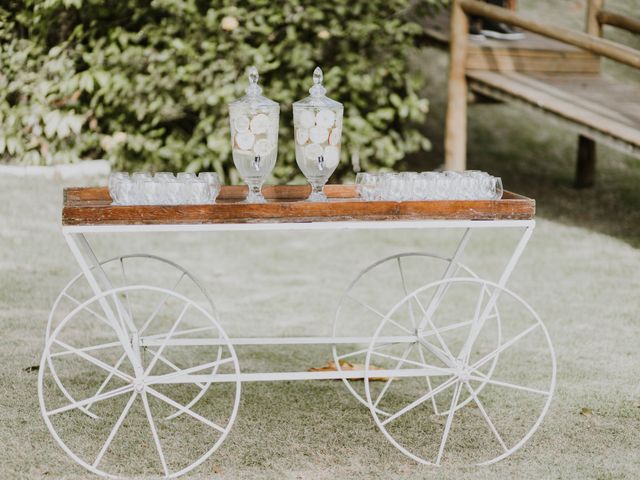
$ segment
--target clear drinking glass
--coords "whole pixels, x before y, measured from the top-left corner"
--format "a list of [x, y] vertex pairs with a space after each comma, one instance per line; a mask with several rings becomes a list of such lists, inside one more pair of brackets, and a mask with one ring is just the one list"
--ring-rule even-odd
[[198, 174], [198, 178], [205, 182], [208, 185], [207, 200], [208, 203], [214, 203], [221, 189], [221, 184], [217, 173], [213, 172], [202, 172]]
[[324, 186], [338, 165], [340, 158], [343, 110], [343, 105], [325, 96], [326, 90], [322, 85], [323, 75], [320, 68], [316, 67], [313, 74], [313, 85], [309, 92], [309, 96], [293, 104], [295, 147], [296, 162], [311, 185], [312, 189], [308, 201], [326, 201], [326, 196], [323, 191]]
[[109, 174], [108, 183], [108, 187], [110, 195], [112, 199], [112, 203], [116, 205], [122, 204], [123, 199], [122, 199], [120, 194], [121, 192], [120, 184], [125, 180], [129, 180], [129, 174], [126, 172], [113, 172]]
[[235, 167], [249, 188], [249, 192], [246, 199], [246, 203], [264, 203], [265, 200], [261, 192], [262, 185], [275, 166], [277, 151], [279, 119], [279, 104], [261, 95], [262, 90], [258, 84], [259, 76], [256, 67], [251, 67], [248, 71], [249, 86], [247, 87], [245, 96], [229, 105], [232, 151], [232, 155]]

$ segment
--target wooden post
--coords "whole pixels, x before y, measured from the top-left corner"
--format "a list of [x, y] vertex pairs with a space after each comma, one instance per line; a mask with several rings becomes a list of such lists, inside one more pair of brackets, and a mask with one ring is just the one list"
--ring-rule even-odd
[[586, 19], [586, 27], [585, 29], [586, 33], [599, 37], [602, 37], [602, 27], [600, 22], [598, 19], [598, 15], [599, 11], [603, 8], [604, 0], [589, 0], [587, 8]]
[[[585, 136], [579, 135], [578, 140], [576, 169], [575, 188], [589, 188], [593, 186], [595, 181], [596, 153], [596, 143], [591, 139]], [[600, 37], [602, 36], [602, 26], [598, 19], [598, 12], [602, 9], [604, 0], [589, 0], [587, 8], [586, 23], [585, 29], [588, 34]]]
[[459, 0], [453, 0], [451, 8], [450, 31], [450, 48], [448, 90], [448, 105], [446, 117], [445, 140], [445, 169], [461, 171], [466, 169], [467, 115], [467, 84], [465, 74], [465, 69], [467, 50], [469, 21], [467, 16], [460, 6]]

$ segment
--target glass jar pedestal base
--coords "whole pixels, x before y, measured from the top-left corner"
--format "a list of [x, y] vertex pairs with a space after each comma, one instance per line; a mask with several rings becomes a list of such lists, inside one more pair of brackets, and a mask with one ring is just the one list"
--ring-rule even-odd
[[324, 182], [322, 183], [311, 183], [311, 192], [308, 198], [307, 197], [307, 201], [312, 202], [323, 202], [327, 201], [327, 197], [323, 190], [324, 186]]
[[261, 191], [262, 184], [248, 184], [248, 188], [249, 188], [247, 196], [244, 203], [255, 204], [262, 204], [267, 203]]

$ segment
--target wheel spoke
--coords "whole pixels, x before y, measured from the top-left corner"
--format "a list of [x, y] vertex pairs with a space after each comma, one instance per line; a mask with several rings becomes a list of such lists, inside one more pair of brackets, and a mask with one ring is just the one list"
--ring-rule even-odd
[[[124, 258], [120, 256], [120, 261], [121, 271], [125, 286], [129, 284], [126, 274], [124, 266]], [[127, 308], [129, 316], [129, 317], [133, 322], [133, 318], [131, 304], [127, 290], [124, 291], [127, 304]]]
[[149, 375], [149, 374], [155, 365], [159, 357], [167, 346], [168, 340], [172, 338], [173, 334], [182, 320], [190, 306], [189, 302], [185, 306], [172, 326], [172, 327], [164, 341], [152, 359], [149, 365], [144, 373], [145, 376]]
[[452, 423], [454, 417], [460, 394], [462, 386], [461, 383], [458, 383], [455, 388], [450, 408], [445, 425], [443, 434], [438, 453], [435, 464], [440, 466], [440, 464], [448, 438]]
[[55, 339], [53, 341], [65, 349], [69, 350], [93, 364], [109, 372], [114, 374], [122, 379], [126, 381], [132, 381], [133, 377], [115, 368], [114, 368], [98, 359], [67, 344], [59, 340]]
[[519, 390], [542, 395], [550, 395], [549, 391], [542, 390], [524, 386], [501, 381], [490, 378], [484, 375], [480, 376], [470, 375], [470, 379], [476, 381], [504, 387]]
[[348, 297], [360, 305], [366, 308], [377, 315], [381, 318], [385, 319], [385, 317], [388, 321], [407, 333], [411, 335], [415, 333], [402, 325], [390, 317], [382, 313], [370, 305], [349, 294]]
[[[403, 268], [400, 256], [396, 257], [397, 261], [398, 268], [400, 275], [403, 289], [405, 296], [409, 295]], [[409, 301], [409, 314], [412, 328], [415, 329], [416, 325], [415, 317], [411, 301]]]
[[[209, 330], [213, 330], [218, 327], [212, 326], [208, 326], [206, 327], [200, 327], [184, 330], [178, 330], [174, 332], [171, 336], [173, 338], [187, 334], [200, 332]], [[160, 333], [162, 334], [157, 334], [145, 336], [146, 337], [140, 337], [144, 344], [144, 339], [153, 339], [157, 340], [159, 339], [163, 339], [169, 335], [168, 333]]]
[[166, 383], [165, 380], [181, 375], [187, 375], [203, 370], [231, 362], [233, 359], [233, 357], [227, 357], [227, 358], [192, 367], [167, 374], [161, 375], [154, 377], [153, 383]]
[[91, 404], [106, 400], [123, 394], [133, 390], [133, 385], [126, 385], [121, 387], [120, 387], [102, 394], [93, 396], [80, 401], [76, 401], [62, 407], [46, 412], [47, 417], [71, 410], [83, 407], [88, 404]]
[[142, 397], [144, 407], [150, 428], [156, 447], [165, 476], [169, 476], [169, 472], [159, 438], [151, 412], [146, 394], [147, 393], [143, 391], [141, 395]]
[[182, 412], [186, 413], [196, 419], [216, 430], [222, 433], [226, 432], [224, 428], [200, 415], [195, 412], [189, 408], [177, 402], [166, 396], [154, 389], [147, 385], [146, 389], [150, 394], [170, 405]]
[[383, 425], [383, 426], [390, 422], [394, 420], [428, 400], [435, 396], [443, 391], [451, 385], [457, 380], [457, 377], [453, 377], [448, 380], [444, 382], [434, 389], [403, 408], [380, 423]]
[[[107, 377], [100, 386], [96, 392], [95, 395], [99, 395], [104, 389], [111, 380], [113, 376], [113, 372], [110, 372]], [[123, 353], [120, 358], [116, 363], [113, 368], [118, 369], [122, 363], [126, 358], [126, 353]], [[91, 408], [92, 404], [91, 403], [87, 405], [86, 409], [88, 410]]]
[[505, 452], [507, 452], [508, 448], [500, 435], [497, 430], [494, 424], [487, 413], [483, 405], [480, 401], [476, 393], [468, 382], [465, 382], [465, 386], [469, 391], [473, 399], [489, 427], [493, 433], [499, 443]]
[[541, 324], [537, 323], [529, 327], [520, 333], [503, 344], [495, 350], [479, 360], [473, 364], [470, 368], [476, 371], [483, 365], [505, 350], [510, 347], [525, 336], [535, 329]]
[[436, 328], [431, 319], [431, 314], [428, 314], [424, 307], [420, 301], [414, 294], [413, 297], [415, 299], [423, 314], [423, 318], [421, 322], [422, 324], [426, 320], [427, 324], [432, 328], [436, 337], [442, 348], [451, 361], [455, 358], [450, 351], [443, 339], [438, 329]]
[[[106, 324], [111, 327], [112, 325], [105, 317], [96, 312], [96, 311], [85, 306], [84, 309], [100, 320]], [[76, 299], [65, 292], [63, 295], [64, 296], [70, 300], [78, 306], [83, 305], [81, 304], [83, 303]]]
[[[394, 379], [394, 377], [389, 377], [386, 381], [373, 406], [377, 408], [379, 403]], [[403, 353], [402, 357], [397, 363], [394, 370], [399, 370], [404, 363], [406, 359], [410, 353], [414, 345], [415, 344], [409, 344]]]
[[[437, 405], [435, 399], [435, 397], [431, 397], [431, 401], [434, 411], [435, 414], [438, 415], [438, 410]], [[430, 393], [433, 390], [432, 385], [431, 380], [429, 376], [425, 376], [426, 382]], [[418, 351], [419, 357], [422, 363], [426, 363], [425, 359], [424, 354], [421, 348], [418, 348]]]
[[[147, 319], [143, 325], [140, 329], [138, 333], [141, 337], [146, 328], [150, 325], [157, 315], [162, 307], [166, 302], [171, 295], [170, 293], [167, 293], [154, 309], [150, 316]], [[175, 292], [175, 290], [186, 275], [183, 271], [180, 276], [176, 282], [170, 291]]]
[[[117, 341], [116, 342], [112, 342], [98, 345], [89, 347], [78, 348], [77, 350], [83, 352], [106, 349], [111, 348], [117, 347], [121, 347], [121, 343]], [[52, 358], [71, 355], [75, 353], [74, 351], [66, 350], [57, 352], [50, 354], [51, 359]]]
[[[163, 356], [159, 354], [159, 361], [163, 363], [174, 370], [176, 372], [182, 372], [183, 369], [182, 369], [169, 360]], [[201, 389], [205, 389], [207, 385], [200, 383], [196, 383], [197, 386]], [[157, 352], [147, 347], [147, 349], [150, 353], [155, 355]]]
[[107, 450], [120, 427], [124, 421], [138, 393], [134, 390], [122, 413], [116, 422], [103, 446], [101, 449], [92, 465], [94, 468], [97, 467]]
[[[369, 348], [365, 348], [360, 350], [337, 356], [337, 359], [340, 360], [365, 353], [369, 350]], [[376, 347], [377, 349], [384, 348], [390, 346], [398, 344], [396, 343], [384, 343], [377, 346]]]
[[374, 351], [372, 349], [371, 353], [380, 357], [389, 358], [387, 359], [395, 360], [402, 363], [405, 363], [429, 369], [433, 369], [437, 371], [441, 371], [445, 374], [451, 373], [451, 370], [446, 368], [438, 367], [429, 364], [425, 364], [411, 360], [405, 358]]

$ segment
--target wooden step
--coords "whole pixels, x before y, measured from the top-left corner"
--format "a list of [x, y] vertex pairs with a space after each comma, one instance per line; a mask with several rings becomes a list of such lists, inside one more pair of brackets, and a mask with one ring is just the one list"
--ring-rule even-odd
[[[511, 41], [488, 39], [469, 38], [466, 66], [467, 70], [482, 70], [507, 72], [574, 73], [594, 74], [600, 72], [600, 62], [599, 57], [581, 49], [529, 32], [525, 32], [525, 38], [521, 40]], [[449, 39], [449, 14], [445, 12], [435, 17], [424, 20], [423, 27], [427, 36], [442, 46], [448, 45]]]
[[467, 76], [471, 90], [482, 95], [502, 101], [513, 101], [526, 104], [538, 110], [551, 113], [577, 126], [579, 133], [598, 141], [623, 143], [630, 149], [629, 153], [635, 153], [640, 147], [640, 85], [623, 83], [601, 75], [577, 74], [553, 74], [510, 72], [468, 71]]

